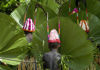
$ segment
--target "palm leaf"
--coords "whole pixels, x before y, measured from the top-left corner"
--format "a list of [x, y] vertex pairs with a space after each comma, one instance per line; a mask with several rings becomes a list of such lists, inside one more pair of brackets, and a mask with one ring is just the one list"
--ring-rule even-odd
[[[77, 70], [78, 70], [77, 68], [79, 68], [79, 70], [80, 70], [85, 68], [92, 62], [93, 58], [93, 47], [91, 43], [87, 40], [87, 37], [84, 31], [83, 30], [82, 31], [80, 27], [75, 24], [73, 24], [72, 20], [71, 20], [68, 18], [61, 17], [60, 19], [61, 21], [61, 40], [62, 44], [61, 42], [61, 47], [60, 51], [62, 55], [66, 55], [69, 56], [67, 55], [71, 56], [70, 62], [69, 65], [72, 69]], [[34, 33], [33, 48], [36, 49], [31, 51], [36, 55], [34, 56], [38, 57], [38, 55], [41, 55], [47, 51], [48, 51], [47, 36], [46, 26], [46, 22], [44, 22], [44, 24], [40, 26], [40, 30], [36, 31], [36, 33]], [[57, 16], [56, 18], [49, 19], [50, 31], [52, 28], [56, 28], [57, 29], [58, 20]], [[39, 58], [41, 59], [40, 56]]]
[[[22, 31], [18, 31], [17, 27], [18, 27], [16, 22], [9, 16], [5, 14], [1, 13], [0, 14], [1, 17], [0, 22], [1, 26], [0, 27], [0, 33], [1, 31], [0, 36], [0, 57], [3, 58], [20, 59], [18, 60], [23, 59], [24, 59], [25, 55], [27, 52], [28, 51], [27, 46], [27, 42], [25, 37], [24, 36], [23, 32]], [[9, 65], [9, 62], [5, 62], [8, 63]], [[17, 62], [16, 64], [18, 64]]]
[[61, 27], [62, 32], [61, 30], [61, 38], [62, 42], [61, 46], [62, 44], [61, 50], [62, 54], [65, 54], [70, 56], [69, 67], [70, 67], [75, 70], [81, 70], [88, 66], [92, 61], [93, 57], [93, 47], [91, 43], [87, 40], [87, 37], [84, 31], [83, 30], [82, 31], [80, 27], [75, 24], [74, 25], [72, 21], [71, 23], [71, 20], [67, 18], [62, 18], [61, 21], [62, 24], [60, 25], [64, 27]]

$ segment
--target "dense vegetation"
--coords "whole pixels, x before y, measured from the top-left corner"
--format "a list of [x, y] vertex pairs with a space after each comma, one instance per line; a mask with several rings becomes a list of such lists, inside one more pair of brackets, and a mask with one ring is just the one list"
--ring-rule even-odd
[[[3, 62], [10, 65], [17, 65], [21, 63], [19, 61], [22, 61], [27, 55], [29, 56], [33, 56], [38, 60], [36, 61], [41, 62], [41, 58], [44, 53], [48, 51], [48, 46], [46, 26], [46, 12], [48, 12], [49, 16], [49, 21], [50, 29], [54, 28], [58, 29], [58, 19], [61, 23], [61, 48], [59, 49], [61, 54], [62, 54], [62, 63], [66, 69], [67, 66], [74, 70], [83, 70], [87, 68], [90, 64], [95, 62], [94, 60], [94, 56], [97, 55], [97, 51], [96, 47], [100, 45], [100, 10], [98, 10], [100, 7], [100, 1], [96, 0], [88, 0], [87, 2], [88, 6], [89, 24], [90, 30], [89, 34], [87, 34], [78, 26], [80, 25], [75, 24], [76, 22], [76, 16], [74, 15], [70, 16], [68, 15], [69, 3], [67, 0], [31, 0], [30, 3], [27, 2], [23, 0], [22, 1], [18, 0], [8, 0], [10, 1], [4, 0], [6, 1], [0, 1], [0, 12], [2, 12], [4, 13], [0, 13], [0, 51], [0, 57], [3, 58], [2, 62]], [[33, 39], [32, 43], [28, 44], [25, 37], [21, 27], [23, 24], [24, 14], [26, 13], [27, 15], [26, 19], [27, 18], [31, 17], [30, 18], [34, 19], [34, 13], [36, 6], [38, 9], [37, 8], [36, 25], [36, 30], [33, 34]], [[79, 14], [80, 19], [78, 20], [86, 19], [86, 17], [84, 7], [81, 7], [81, 11]], [[71, 1], [71, 11], [75, 6], [75, 2], [73, 1], [75, 0]], [[10, 59], [17, 60], [17, 61], [11, 61], [6, 59]], [[28, 10], [26, 11], [26, 9], [28, 6]], [[4, 67], [0, 66], [3, 68], [6, 68]], [[59, 20], [58, 17], [59, 16]], [[31, 45], [31, 49], [30, 47]], [[95, 51], [95, 55], [94, 53]], [[8, 14], [10, 15], [7, 15]], [[91, 40], [88, 40], [89, 39]]]

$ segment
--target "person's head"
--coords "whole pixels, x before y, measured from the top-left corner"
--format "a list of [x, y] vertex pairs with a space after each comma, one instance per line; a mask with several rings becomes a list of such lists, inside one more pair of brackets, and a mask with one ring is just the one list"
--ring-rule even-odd
[[24, 31], [25, 35], [28, 34], [32, 34], [32, 32]]
[[58, 49], [60, 47], [60, 43], [54, 42], [56, 43], [48, 43], [49, 48], [50, 50], [54, 49]]

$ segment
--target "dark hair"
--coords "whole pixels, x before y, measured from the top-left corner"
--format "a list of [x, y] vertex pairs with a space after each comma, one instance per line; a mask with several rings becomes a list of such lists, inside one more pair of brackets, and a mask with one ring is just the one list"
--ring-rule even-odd
[[32, 35], [32, 32], [24, 31], [25, 34], [31, 33]]
[[54, 43], [48, 43], [50, 49], [59, 48], [57, 47], [61, 44], [56, 42]]

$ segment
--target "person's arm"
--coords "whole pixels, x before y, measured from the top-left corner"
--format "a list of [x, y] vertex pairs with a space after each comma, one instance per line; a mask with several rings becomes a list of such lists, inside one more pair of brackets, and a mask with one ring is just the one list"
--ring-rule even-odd
[[57, 57], [58, 59], [58, 63], [57, 61], [58, 65], [58, 70], [63, 70], [61, 63], [61, 55], [59, 53]]

